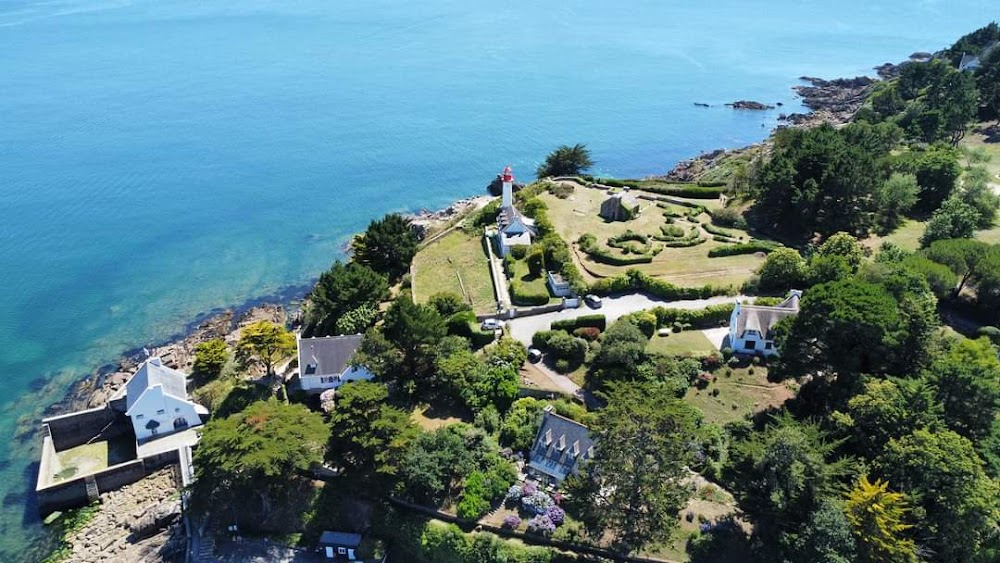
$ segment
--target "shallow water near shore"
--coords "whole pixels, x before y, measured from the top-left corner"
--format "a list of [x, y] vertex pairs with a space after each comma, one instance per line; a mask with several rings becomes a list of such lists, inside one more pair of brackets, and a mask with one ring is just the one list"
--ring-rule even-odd
[[[0, 561], [35, 560], [46, 547], [32, 501], [38, 422], [46, 406], [61, 399], [71, 384], [121, 353], [174, 335], [201, 313], [307, 283], [339, 255], [349, 236], [386, 211], [441, 207], [460, 197], [478, 194], [505, 163], [524, 179], [555, 144], [585, 142], [592, 149], [598, 174], [626, 177], [666, 172], [678, 160], [719, 147], [734, 147], [760, 140], [775, 126], [778, 113], [802, 111], [789, 89], [800, 75], [853, 76], [920, 50], [935, 50], [999, 15], [991, 1], [846, 1], [832, 14], [827, 2], [782, 0], [752, 5], [728, 0], [710, 3], [577, 1], [548, 7], [520, 1], [505, 4], [432, 0], [418, 4], [248, 1], [228, 4], [169, 0], [9, 0], [0, 5], [0, 231], [0, 374], [5, 385], [0, 401], [0, 510]], [[720, 106], [740, 98], [785, 105], [767, 112], [736, 111]]]

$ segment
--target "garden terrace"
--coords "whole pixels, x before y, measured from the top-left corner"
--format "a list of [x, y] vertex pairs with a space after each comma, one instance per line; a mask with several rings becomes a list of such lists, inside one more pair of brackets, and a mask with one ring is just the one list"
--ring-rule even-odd
[[[722, 207], [718, 199], [694, 199], [669, 196], [669, 201], [646, 199], [642, 196], [659, 198], [668, 197], [635, 189], [631, 192], [640, 198], [642, 206], [638, 217], [628, 221], [608, 222], [598, 215], [601, 204], [608, 196], [607, 190], [578, 186], [564, 199], [548, 193], [538, 196], [548, 207], [548, 217], [563, 240], [573, 243], [577, 261], [587, 282], [592, 283], [600, 278], [619, 275], [628, 268], [636, 268], [647, 274], [684, 286], [709, 284], [738, 286], [744, 282], [763, 261], [763, 254], [746, 254], [712, 258], [707, 255], [711, 250], [750, 240], [749, 234], [733, 227], [711, 227], [725, 232], [727, 237], [711, 233], [703, 225], [711, 221], [710, 215], [698, 209], [716, 209]], [[649, 238], [649, 251], [639, 255], [608, 244], [629, 231]], [[577, 243], [584, 234], [593, 234], [593, 243], [586, 253]], [[642, 243], [632, 242], [636, 247]]]

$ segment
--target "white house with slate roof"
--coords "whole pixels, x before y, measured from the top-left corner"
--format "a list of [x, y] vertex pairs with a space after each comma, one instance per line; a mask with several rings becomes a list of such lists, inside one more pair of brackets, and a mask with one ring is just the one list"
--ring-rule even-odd
[[361, 346], [363, 335], [357, 335], [298, 338], [299, 375], [302, 389], [308, 392], [319, 392], [329, 389], [335, 389], [348, 382], [361, 380], [370, 381], [375, 376], [363, 366], [351, 366], [349, 363], [356, 350]]
[[736, 353], [770, 356], [779, 353], [774, 344], [773, 327], [781, 320], [787, 317], [796, 315], [799, 310], [799, 301], [803, 293], [798, 290], [792, 290], [784, 301], [775, 306], [744, 305], [737, 301], [731, 316], [729, 328], [728, 346]]
[[525, 468], [527, 474], [554, 485], [559, 485], [567, 476], [577, 473], [585, 462], [591, 460], [594, 454], [594, 446], [587, 427], [555, 413], [551, 405], [545, 408], [539, 430], [529, 455], [529, 462]]
[[131, 420], [137, 443], [141, 444], [150, 439], [167, 435], [201, 425], [201, 415], [209, 415], [207, 410], [189, 400], [186, 388], [186, 374], [164, 365], [159, 357], [151, 357], [144, 362], [126, 385], [126, 414]]

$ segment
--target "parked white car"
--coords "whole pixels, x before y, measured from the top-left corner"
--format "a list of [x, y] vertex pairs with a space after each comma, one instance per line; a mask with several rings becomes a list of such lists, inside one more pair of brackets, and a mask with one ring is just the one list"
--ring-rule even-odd
[[484, 320], [480, 328], [485, 331], [495, 331], [503, 326], [503, 322], [497, 319], [493, 318], [489, 318]]
[[584, 297], [584, 300], [589, 307], [596, 309], [602, 307], [603, 303], [600, 297], [592, 294], [589, 294]]

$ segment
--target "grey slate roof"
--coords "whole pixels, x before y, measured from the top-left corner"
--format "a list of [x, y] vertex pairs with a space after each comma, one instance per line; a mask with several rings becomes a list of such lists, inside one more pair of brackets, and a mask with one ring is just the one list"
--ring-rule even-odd
[[301, 375], [337, 375], [343, 373], [355, 351], [359, 348], [363, 339], [363, 335], [353, 335], [306, 338], [299, 338], [298, 343], [298, 356]]
[[786, 300], [775, 306], [741, 305], [737, 321], [736, 334], [741, 335], [748, 330], [755, 330], [763, 336], [767, 337], [774, 325], [783, 318], [796, 315], [799, 310], [799, 293], [792, 293]]
[[183, 372], [164, 366], [159, 357], [151, 357], [144, 362], [136, 373], [128, 382], [126, 386], [126, 410], [130, 409], [143, 393], [147, 389], [158, 385], [162, 386], [163, 392], [179, 399], [187, 400], [186, 382], [187, 376]]
[[580, 462], [591, 459], [593, 442], [587, 427], [546, 409], [529, 457], [529, 464], [531, 468], [561, 480], [576, 471]]
[[324, 546], [333, 546], [351, 548], [357, 548], [360, 544], [362, 540], [362, 535], [355, 533], [338, 532], [328, 531], [323, 531], [320, 537], [319, 543]]

